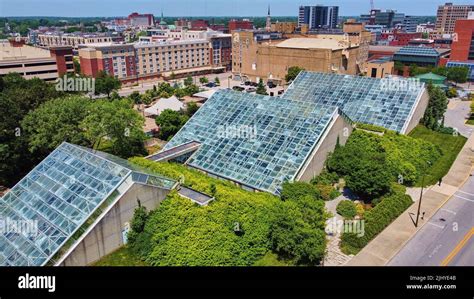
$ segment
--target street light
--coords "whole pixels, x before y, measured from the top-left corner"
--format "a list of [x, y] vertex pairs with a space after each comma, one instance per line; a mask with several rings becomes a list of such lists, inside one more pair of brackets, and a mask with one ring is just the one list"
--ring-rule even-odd
[[[421, 205], [423, 193], [424, 184], [424, 180], [426, 173], [426, 171], [424, 171], [422, 177], [421, 191], [420, 196], [418, 207], [416, 220], [415, 225], [415, 227], [418, 227], [418, 223], [420, 214]], [[430, 167], [431, 166], [431, 162], [429, 161], [427, 161], [427, 163]]]

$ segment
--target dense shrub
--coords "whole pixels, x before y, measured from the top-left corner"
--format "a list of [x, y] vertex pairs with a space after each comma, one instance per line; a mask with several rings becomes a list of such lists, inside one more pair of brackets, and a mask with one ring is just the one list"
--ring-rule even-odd
[[385, 194], [389, 189], [390, 182], [398, 181], [401, 177], [403, 184], [408, 185], [413, 185], [427, 168], [427, 160], [434, 164], [441, 156], [441, 150], [436, 146], [424, 140], [398, 134], [392, 131], [386, 131], [383, 136], [359, 130], [356, 130], [348, 140], [345, 146], [338, 147], [329, 157], [327, 163], [327, 167], [330, 172], [335, 172], [340, 175], [345, 177], [348, 187], [357, 194], [366, 199], [373, 199]]
[[369, 124], [361, 123], [357, 123], [357, 125], [356, 125], [358, 129], [366, 130], [381, 133], [385, 133], [383, 132], [389, 131], [385, 128], [380, 126]]
[[340, 202], [339, 203], [336, 208], [337, 213], [344, 217], [345, 218], [350, 219], [354, 218], [357, 214], [357, 211], [356, 206], [353, 201], [348, 200], [344, 200]]
[[281, 199], [285, 201], [292, 199], [301, 198], [305, 196], [309, 196], [314, 199], [320, 199], [320, 192], [316, 187], [311, 184], [303, 182], [297, 182], [289, 183], [291, 182], [286, 182], [282, 184]]
[[341, 239], [341, 247], [344, 252], [353, 254], [357, 252], [361, 249], [385, 228], [395, 219], [407, 209], [413, 202], [409, 195], [404, 194], [405, 189], [398, 186], [394, 185], [390, 193], [383, 197], [377, 205], [372, 209], [366, 212], [364, 216], [365, 224], [365, 231], [364, 235], [360, 237], [355, 233], [343, 233]]
[[[277, 211], [276, 219], [272, 227], [270, 237], [273, 249], [280, 256], [284, 258], [293, 260], [295, 264], [318, 265], [324, 257], [326, 242], [324, 229], [327, 216], [325, 211], [324, 202], [316, 199], [310, 195], [303, 195], [300, 197], [293, 197], [283, 203]], [[291, 185], [287, 184], [286, 188]]]

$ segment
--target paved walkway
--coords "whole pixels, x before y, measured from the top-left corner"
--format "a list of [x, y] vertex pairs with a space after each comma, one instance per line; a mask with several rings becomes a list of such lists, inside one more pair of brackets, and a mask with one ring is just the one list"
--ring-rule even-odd
[[[326, 254], [324, 260], [324, 266], [340, 266], [345, 264], [354, 256], [344, 254], [340, 249], [340, 230], [335, 233], [327, 236], [328, 241]], [[334, 225], [336, 223], [333, 221], [338, 221], [343, 220], [343, 217], [337, 214], [336, 208], [339, 202], [343, 201], [348, 199], [342, 195], [333, 200], [325, 202], [326, 210], [330, 212], [334, 215], [329, 221]]]
[[415, 202], [408, 210], [403, 213], [391, 224], [376, 237], [353, 258], [345, 265], [350, 266], [382, 266], [387, 264], [405, 245], [416, 233], [451, 197], [466, 181], [471, 173], [474, 160], [474, 133], [468, 140], [453, 164], [448, 174], [444, 177], [441, 186], [436, 185], [429, 188], [424, 192], [421, 211], [426, 213], [423, 221], [420, 217], [420, 223], [416, 229], [411, 219], [411, 215], [416, 215], [418, 204], [418, 198], [414, 198]]

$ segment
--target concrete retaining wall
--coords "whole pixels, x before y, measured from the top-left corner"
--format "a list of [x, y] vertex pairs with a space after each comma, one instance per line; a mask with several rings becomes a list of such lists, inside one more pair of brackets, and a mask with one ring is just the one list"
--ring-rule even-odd
[[131, 221], [136, 207], [138, 207], [138, 199], [142, 206], [146, 207], [148, 211], [155, 209], [170, 191], [153, 187], [138, 184], [134, 184], [120, 199], [96, 226], [87, 235], [68, 256], [61, 264], [61, 266], [84, 266], [97, 261], [104, 256], [124, 245], [122, 233], [127, 223]]

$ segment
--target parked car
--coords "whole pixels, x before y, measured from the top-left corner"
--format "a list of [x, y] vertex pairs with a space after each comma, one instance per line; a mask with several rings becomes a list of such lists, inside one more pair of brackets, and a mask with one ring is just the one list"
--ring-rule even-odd
[[218, 86], [215, 84], [217, 83], [211, 82], [210, 82], [205, 85], [205, 86], [210, 88]]
[[267, 84], [267, 86], [270, 88], [274, 88], [278, 86], [273, 83], [274, 82], [269, 81]]
[[258, 83], [256, 82], [250, 82], [250, 86], [257, 87], [258, 85]]
[[251, 85], [252, 82], [250, 81], [246, 81], [245, 83], [244, 81], [244, 85], [248, 86]]
[[255, 87], [251, 87], [246, 90], [248, 93], [255, 92], [256, 92], [256, 88]]
[[234, 86], [232, 89], [236, 91], [241, 91], [245, 90], [245, 88], [238, 86]]

